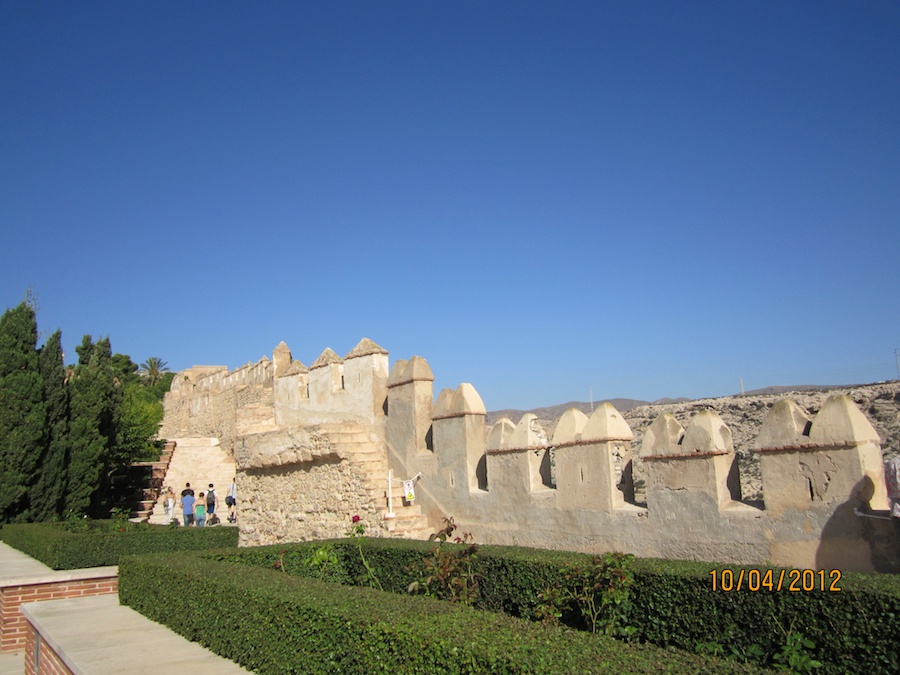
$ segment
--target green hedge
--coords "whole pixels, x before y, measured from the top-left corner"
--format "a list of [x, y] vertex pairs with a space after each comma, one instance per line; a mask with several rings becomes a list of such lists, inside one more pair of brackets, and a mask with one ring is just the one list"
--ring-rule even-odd
[[[635, 577], [630, 609], [623, 623], [634, 630], [632, 640], [693, 651], [700, 645], [742, 658], [758, 651], [761, 662], [771, 664], [791, 634], [802, 634], [815, 643], [810, 655], [825, 664], [819, 672], [848, 673], [900, 672], [898, 649], [900, 642], [900, 577], [874, 574], [843, 574], [839, 582], [841, 592], [791, 592], [784, 587], [781, 591], [712, 591], [711, 570], [733, 569], [736, 580], [742, 567], [638, 558], [632, 564]], [[302, 563], [317, 547], [330, 546], [339, 563], [329, 580], [345, 583], [364, 583], [365, 573], [357, 548], [361, 543], [366, 560], [376, 571], [384, 589], [403, 594], [416, 576], [412, 570], [434, 546], [426, 542], [384, 539], [342, 540], [281, 546], [270, 546], [213, 554], [219, 559], [265, 568], [278, 567], [293, 575], [313, 575]], [[566, 565], [590, 563], [590, 555], [511, 547], [479, 546], [476, 565], [480, 580], [480, 594], [475, 607], [523, 618], [535, 618], [539, 593], [559, 580]], [[572, 625], [580, 628], [575, 616]]]
[[118, 521], [86, 521], [76, 526], [78, 531], [69, 531], [73, 525], [66, 523], [41, 523], [5, 525], [3, 529], [4, 543], [17, 549], [57, 570], [88, 568], [118, 564], [121, 555], [237, 547], [238, 533], [237, 527], [216, 527], [196, 528], [159, 526]]
[[[785, 642], [787, 633], [801, 633], [815, 643], [814, 656], [824, 664], [822, 673], [855, 673], [900, 672], [900, 578], [890, 575], [845, 573], [840, 576], [840, 593], [822, 590], [791, 592], [784, 583], [781, 591], [712, 591], [711, 570], [719, 578], [723, 569], [733, 570], [735, 580], [741, 572], [759, 568], [658, 560], [638, 560], [635, 567], [637, 580], [633, 602], [634, 621], [638, 622], [641, 639], [655, 643], [690, 648], [700, 642], [712, 642], [744, 652], [756, 643], [766, 654], [772, 654]], [[778, 578], [781, 569], [763, 568], [773, 570], [774, 579]]]
[[[307, 579], [271, 569], [223, 561], [218, 553], [183, 553], [122, 558], [119, 565], [119, 592], [122, 603], [257, 673], [440, 673], [674, 673], [759, 672], [747, 666], [653, 646], [624, 644], [610, 638], [523, 621], [502, 614], [477, 610], [458, 604]], [[258, 558], [260, 551], [250, 550], [244, 562]], [[268, 547], [278, 561], [281, 548]], [[243, 558], [244, 550], [229, 555]]]

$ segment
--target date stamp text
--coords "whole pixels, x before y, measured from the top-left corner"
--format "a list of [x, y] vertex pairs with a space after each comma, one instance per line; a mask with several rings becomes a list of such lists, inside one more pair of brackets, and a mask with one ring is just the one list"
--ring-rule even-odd
[[752, 592], [767, 591], [779, 592], [784, 589], [790, 592], [840, 592], [841, 571], [837, 569], [826, 570], [794, 569], [771, 570], [747, 569], [734, 570], [728, 569], [714, 569], [710, 571], [713, 591], [729, 592], [747, 590]]

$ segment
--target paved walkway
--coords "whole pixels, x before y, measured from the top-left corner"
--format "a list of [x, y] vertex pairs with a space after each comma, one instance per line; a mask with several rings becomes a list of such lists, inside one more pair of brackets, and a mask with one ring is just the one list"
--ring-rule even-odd
[[0, 675], [23, 675], [24, 671], [24, 652], [9, 654], [4, 653], [0, 655]]
[[0, 541], [0, 582], [11, 579], [30, 578], [43, 576], [54, 571], [51, 568], [14, 548]]

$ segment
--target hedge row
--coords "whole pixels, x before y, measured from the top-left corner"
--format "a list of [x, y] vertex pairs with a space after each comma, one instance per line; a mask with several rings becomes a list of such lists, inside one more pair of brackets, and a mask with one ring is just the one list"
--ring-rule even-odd
[[503, 615], [436, 600], [348, 586], [294, 576], [278, 570], [225, 562], [202, 552], [122, 558], [119, 565], [120, 600], [150, 618], [257, 673], [447, 673], [672, 673], [759, 672], [750, 667], [692, 654], [645, 645], [632, 645], [566, 628], [548, 627]]
[[239, 533], [237, 527], [219, 527], [197, 528], [159, 526], [117, 521], [91, 521], [79, 527], [79, 531], [67, 531], [69, 525], [61, 523], [41, 523], [5, 525], [3, 529], [3, 541], [54, 569], [61, 570], [117, 565], [121, 555], [236, 547]]
[[[761, 569], [667, 560], [635, 559], [632, 566], [635, 576], [630, 609], [622, 622], [633, 630], [632, 640], [693, 651], [700, 645], [743, 659], [755, 652], [762, 663], [773, 663], [773, 657], [787, 644], [788, 634], [802, 634], [815, 643], [810, 655], [825, 664], [821, 672], [848, 673], [900, 672], [900, 577], [884, 575], [843, 574], [838, 582], [839, 592], [828, 590], [834, 578], [826, 575], [826, 590], [791, 592], [785, 580], [781, 591], [712, 590], [713, 569], [720, 586], [722, 569], [730, 569], [737, 581], [742, 570]], [[285, 546], [269, 546], [214, 554], [217, 558], [257, 567], [278, 568], [292, 575], [315, 575], [303, 562], [316, 549], [327, 545], [340, 563], [327, 580], [356, 584], [367, 576], [357, 548], [361, 543], [366, 560], [376, 572], [383, 588], [402, 595], [416, 578], [415, 570], [434, 545], [423, 542], [384, 539], [344, 540]], [[510, 547], [480, 546], [474, 565], [481, 582], [475, 607], [528, 619], [535, 617], [541, 592], [559, 581], [566, 566], [590, 563], [590, 555]], [[773, 579], [779, 578], [780, 569], [773, 569]]]

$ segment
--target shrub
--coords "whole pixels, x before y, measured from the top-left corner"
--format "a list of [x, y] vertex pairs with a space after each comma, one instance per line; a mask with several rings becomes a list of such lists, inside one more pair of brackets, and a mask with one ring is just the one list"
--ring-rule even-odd
[[4, 542], [57, 570], [117, 565], [121, 555], [236, 547], [239, 529], [230, 527], [190, 528], [175, 528], [110, 520], [96, 520], [78, 519], [73, 522], [6, 525], [4, 529]]
[[[127, 605], [257, 673], [311, 672], [320, 673], [571, 673], [722, 672], [726, 665], [717, 659], [647, 646], [622, 644], [604, 636], [541, 625], [430, 598], [388, 593], [367, 587], [350, 587], [293, 576], [277, 570], [227, 562], [222, 558], [245, 556], [243, 551], [125, 557], [120, 563], [120, 600]], [[729, 672], [757, 672], [749, 666], [728, 664]], [[294, 560], [292, 551], [284, 547], [284, 561]], [[260, 560], [259, 551], [249, 551], [248, 558]], [[214, 607], [216, 612], [201, 611], [205, 607]], [[273, 562], [280, 552], [272, 550]]]
[[[796, 635], [815, 644], [805, 649], [810, 659], [824, 663], [819, 672], [847, 673], [900, 672], [900, 629], [894, 619], [900, 616], [900, 577], [872, 574], [843, 574], [840, 583], [841, 592], [712, 591], [710, 573], [715, 566], [705, 563], [635, 558], [628, 563], [634, 578], [625, 603], [614, 605], [616, 613], [612, 632], [624, 633], [632, 640], [694, 652], [719, 653], [736, 660], [779, 665], [775, 657], [798, 644]], [[541, 619], [542, 595], [550, 588], [559, 588], [573, 569], [592, 570], [592, 556], [577, 553], [480, 545], [474, 570], [480, 580], [474, 607], [528, 619]], [[329, 542], [344, 574], [335, 576], [348, 584], [366, 576], [355, 547], [361, 546], [369, 563], [378, 573], [383, 589], [403, 595], [411, 583], [419, 580], [418, 566], [432, 553], [433, 545], [419, 540], [359, 539], [352, 543], [342, 539]], [[312, 546], [323, 546], [323, 542], [276, 547], [262, 547], [218, 554], [241, 564], [271, 567], [281, 550], [291, 573], [304, 574], [302, 561]], [[559, 616], [565, 625], [591, 630], [576, 602]], [[440, 546], [462, 550], [466, 545], [447, 543]], [[742, 567], [724, 567], [738, 574]]]

